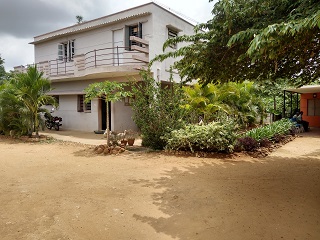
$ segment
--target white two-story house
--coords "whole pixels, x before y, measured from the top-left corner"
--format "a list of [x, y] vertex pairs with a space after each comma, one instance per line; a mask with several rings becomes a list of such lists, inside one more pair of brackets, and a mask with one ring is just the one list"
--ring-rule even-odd
[[[89, 131], [106, 129], [106, 103], [100, 99], [92, 100], [89, 104], [84, 103], [84, 90], [90, 83], [108, 80], [109, 81], [126, 82], [133, 79], [140, 82], [139, 70], [146, 67], [151, 59], [163, 52], [162, 48], [165, 41], [169, 38], [185, 34], [190, 35], [194, 33], [194, 25], [165, 7], [152, 2], [100, 18], [78, 24], [34, 37], [33, 43], [35, 54], [35, 62], [39, 70], [44, 72], [44, 76], [51, 81], [53, 89], [50, 94], [56, 97], [59, 102], [59, 107], [54, 114], [63, 117], [63, 129]], [[132, 110], [130, 106], [130, 97], [110, 104], [110, 129], [117, 131], [128, 129], [138, 130], [132, 119]], [[170, 77], [169, 69], [174, 60], [170, 59], [163, 62], [154, 63], [151, 70], [156, 80], [166, 82]], [[23, 71], [27, 69], [21, 66], [14, 69], [18, 71]], [[178, 45], [171, 48], [178, 48], [183, 45]]]

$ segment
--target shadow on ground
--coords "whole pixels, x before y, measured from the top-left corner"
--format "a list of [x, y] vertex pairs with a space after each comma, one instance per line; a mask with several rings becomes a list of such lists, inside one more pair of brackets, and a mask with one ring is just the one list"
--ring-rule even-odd
[[143, 179], [129, 181], [134, 184], [138, 184], [144, 187], [152, 187], [156, 190], [152, 196], [153, 202], [166, 216], [158, 218], [146, 215], [133, 215], [135, 219], [151, 226], [159, 233], [163, 233], [177, 239], [316, 239], [320, 239], [320, 159], [306, 158], [291, 158], [269, 157], [261, 161], [232, 163], [227, 162], [223, 164], [205, 163], [200, 166], [190, 166], [183, 169], [174, 168], [169, 171], [164, 172], [162, 177], [153, 179], [152, 181]]

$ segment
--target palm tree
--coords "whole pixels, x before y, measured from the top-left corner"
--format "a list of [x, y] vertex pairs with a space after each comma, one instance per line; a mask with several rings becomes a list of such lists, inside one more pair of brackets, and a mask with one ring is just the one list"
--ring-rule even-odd
[[10, 113], [11, 120], [13, 120], [10, 127], [14, 128], [13, 124], [24, 124], [27, 129], [29, 135], [35, 132], [37, 137], [39, 134], [39, 128], [41, 119], [39, 113], [48, 111], [41, 107], [47, 104], [51, 104], [56, 106], [56, 100], [51, 96], [45, 94], [51, 90], [51, 86], [49, 80], [43, 77], [43, 72], [38, 72], [36, 66], [29, 66], [26, 73], [18, 73], [14, 75], [12, 79], [8, 80], [0, 90], [0, 101], [4, 102], [8, 101], [13, 104], [9, 107], [2, 108], [2, 115], [6, 113]]
[[243, 81], [245, 82], [239, 83], [231, 82], [221, 85], [220, 90], [221, 94], [220, 96], [220, 100], [229, 106], [233, 110], [229, 113], [234, 116], [238, 123], [244, 126], [253, 123], [256, 119], [258, 115], [263, 116], [264, 110], [262, 99], [258, 96], [256, 87], [253, 82]]
[[212, 84], [208, 84], [204, 86], [199, 84], [195, 84], [192, 86], [183, 87], [185, 94], [187, 103], [183, 106], [188, 110], [195, 111], [197, 115], [202, 116], [205, 121], [211, 121], [216, 119], [217, 113], [221, 112], [228, 113], [230, 108], [220, 100], [220, 93], [219, 89], [216, 85]]

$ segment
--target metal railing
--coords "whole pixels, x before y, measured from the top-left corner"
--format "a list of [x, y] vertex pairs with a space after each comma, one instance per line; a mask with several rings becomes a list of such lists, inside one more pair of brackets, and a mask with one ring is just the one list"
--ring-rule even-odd
[[70, 75], [72, 75], [74, 74], [74, 61], [71, 59], [63, 58], [65, 59], [50, 60], [48, 66], [49, 69], [48, 74], [50, 76]]
[[140, 64], [143, 62], [133, 59], [134, 55], [139, 55], [144, 56], [144, 53], [142, 53], [138, 51], [128, 51], [128, 47], [120, 47], [116, 46], [118, 47], [110, 48], [96, 49], [86, 53], [85, 56], [85, 67], [88, 68], [104, 66], [112, 66], [133, 65]]
[[[67, 76], [71, 76], [75, 74], [75, 71], [79, 71], [87, 69], [108, 66], [118, 66], [135, 65], [144, 66], [147, 64], [147, 60], [142, 60], [138, 57], [146, 58], [147, 53], [136, 50], [129, 50], [129, 47], [120, 47], [116, 46], [118, 47], [97, 49], [88, 52], [82, 55], [76, 56], [72, 59], [68, 59], [68, 58], [44, 61], [36, 63], [38, 70], [44, 72], [44, 75], [48, 77]], [[15, 67], [15, 70], [21, 72], [25, 72], [27, 66], [25, 67], [23, 66]], [[82, 64], [83, 67], [78, 67]]]

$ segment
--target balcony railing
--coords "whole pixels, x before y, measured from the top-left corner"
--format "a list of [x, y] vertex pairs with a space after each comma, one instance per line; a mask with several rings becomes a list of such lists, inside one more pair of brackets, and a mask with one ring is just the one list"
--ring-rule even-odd
[[[36, 64], [38, 70], [44, 73], [44, 77], [69, 77], [82, 75], [81, 73], [86, 70], [86, 72], [90, 72], [90, 69], [102, 67], [101, 71], [104, 71], [106, 67], [110, 67], [131, 66], [135, 67], [140, 66], [146, 66], [149, 61], [148, 57], [149, 55], [148, 42], [142, 39], [134, 37], [130, 38], [141, 45], [140, 46], [136, 45], [130, 47], [119, 47], [96, 49], [80, 55], [75, 55], [73, 59], [60, 59], [45, 61], [40, 62]], [[19, 66], [14, 68], [15, 71], [22, 72], [26, 72], [28, 66]]]

